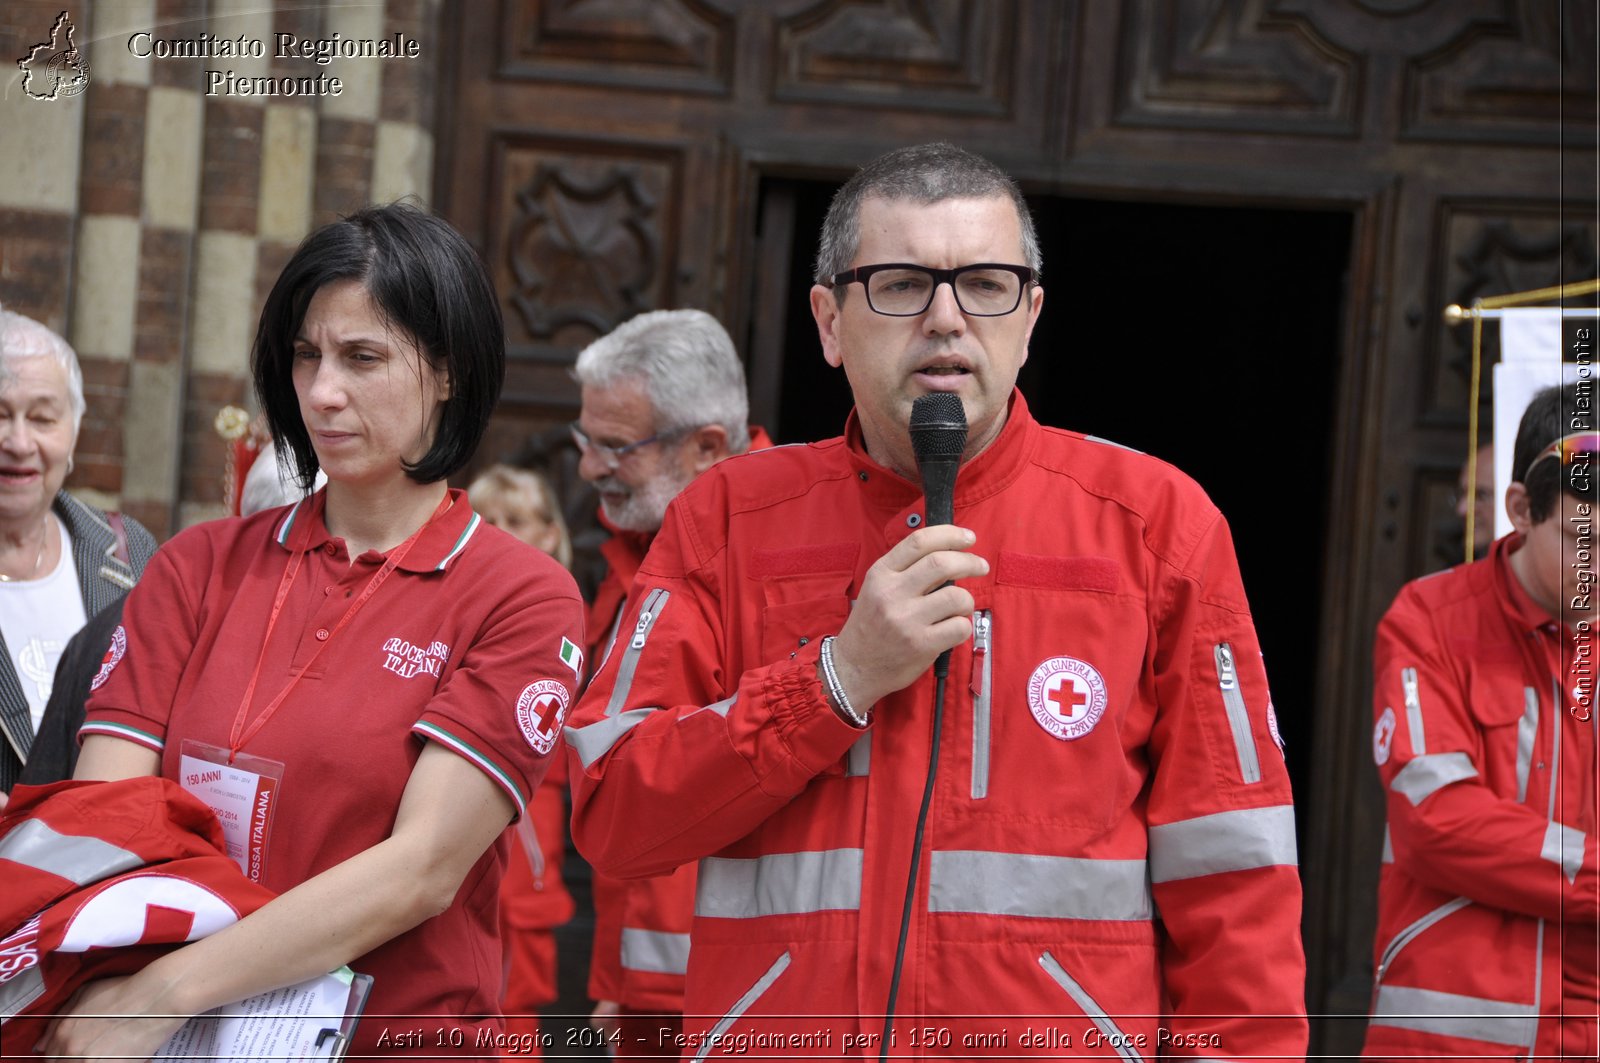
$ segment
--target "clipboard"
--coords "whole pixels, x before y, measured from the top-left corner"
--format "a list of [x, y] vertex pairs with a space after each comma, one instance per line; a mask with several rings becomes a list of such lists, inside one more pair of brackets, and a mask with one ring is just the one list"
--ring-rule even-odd
[[[327, 1027], [317, 1036], [316, 1045], [319, 1054], [314, 1058], [335, 1061], [344, 1060], [351, 1044], [357, 1027], [363, 1014], [374, 983], [374, 976], [356, 973], [353, 977], [347, 1002], [347, 1012], [338, 1028]], [[327, 1055], [320, 1054], [325, 1046], [330, 1047]]]
[[[284, 1060], [340, 1061], [346, 1057], [371, 992], [374, 978], [345, 968], [224, 1006], [190, 1019], [151, 1059], [209, 1060], [247, 1063], [264, 1058]], [[338, 1025], [327, 1024], [337, 1018]]]

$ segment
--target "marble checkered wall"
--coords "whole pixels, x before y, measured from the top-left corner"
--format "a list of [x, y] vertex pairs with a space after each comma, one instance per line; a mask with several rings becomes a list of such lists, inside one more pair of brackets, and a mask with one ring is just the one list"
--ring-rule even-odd
[[[68, 487], [93, 502], [129, 511], [164, 539], [179, 528], [224, 512], [225, 445], [212, 424], [224, 404], [247, 405], [249, 348], [262, 299], [295, 246], [313, 227], [365, 204], [413, 195], [428, 203], [433, 165], [433, 90], [439, 71], [439, 0], [307, 4], [299, 0], [5, 0], [0, 9], [0, 304], [49, 324], [72, 342], [83, 364], [87, 404]], [[43, 100], [25, 94], [16, 62], [50, 30], [65, 7], [90, 78], [80, 94]], [[275, 58], [270, 43], [280, 31], [308, 38], [376, 39], [402, 32], [423, 43], [415, 60], [335, 59], [330, 63]], [[207, 92], [206, 70], [223, 67], [244, 77], [337, 75], [343, 86], [338, 96], [254, 96]], [[136, 55], [129, 38], [143, 31], [157, 38], [239, 38], [270, 42], [262, 58], [164, 58]]]

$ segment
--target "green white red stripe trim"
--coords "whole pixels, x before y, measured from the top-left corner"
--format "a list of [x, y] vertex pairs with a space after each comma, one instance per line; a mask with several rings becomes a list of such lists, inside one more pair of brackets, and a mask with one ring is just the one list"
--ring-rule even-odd
[[496, 763], [469, 743], [445, 730], [431, 721], [419, 721], [413, 725], [412, 731], [449, 748], [480, 768], [511, 797], [520, 817], [526, 812], [526, 802], [512, 778]]
[[79, 735], [102, 734], [124, 739], [149, 748], [159, 753], [164, 751], [164, 740], [152, 733], [128, 725], [106, 721], [92, 721], [82, 725], [79, 730]]
[[436, 571], [443, 571], [449, 562], [455, 558], [465, 547], [468, 541], [482, 523], [482, 517], [474, 512], [471, 519], [450, 551], [438, 564]]
[[288, 547], [288, 537], [297, 517], [300, 508], [306, 503], [304, 499], [295, 503], [280, 525], [275, 538], [279, 545]]

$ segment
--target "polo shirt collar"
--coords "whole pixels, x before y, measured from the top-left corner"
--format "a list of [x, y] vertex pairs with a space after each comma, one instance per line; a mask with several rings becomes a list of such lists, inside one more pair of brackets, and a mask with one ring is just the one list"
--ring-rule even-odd
[[[961, 466], [955, 488], [954, 503], [957, 508], [979, 501], [1004, 489], [1018, 477], [1032, 458], [1040, 429], [1020, 391], [1014, 388], [1008, 403], [1007, 418], [999, 436], [977, 457]], [[904, 507], [912, 498], [921, 496], [921, 485], [880, 464], [868, 455], [861, 431], [858, 413], [853, 408], [845, 425], [844, 437], [850, 460], [868, 498], [894, 508]]]
[[[472, 510], [463, 490], [449, 489], [450, 507], [429, 525], [397, 568], [414, 573], [442, 571], [461, 554], [482, 525], [482, 518]], [[307, 532], [303, 549], [312, 551], [322, 548], [334, 540], [324, 521], [326, 491], [325, 487], [291, 507], [274, 528], [274, 541], [287, 552], [301, 547], [301, 536]]]

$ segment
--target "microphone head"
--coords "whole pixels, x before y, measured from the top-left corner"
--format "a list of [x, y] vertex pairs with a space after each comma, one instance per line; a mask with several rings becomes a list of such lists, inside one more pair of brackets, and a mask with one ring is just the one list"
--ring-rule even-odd
[[959, 460], [964, 450], [968, 428], [963, 406], [958, 396], [948, 392], [933, 392], [921, 396], [914, 400], [909, 427], [914, 453], [919, 464], [926, 460]]

